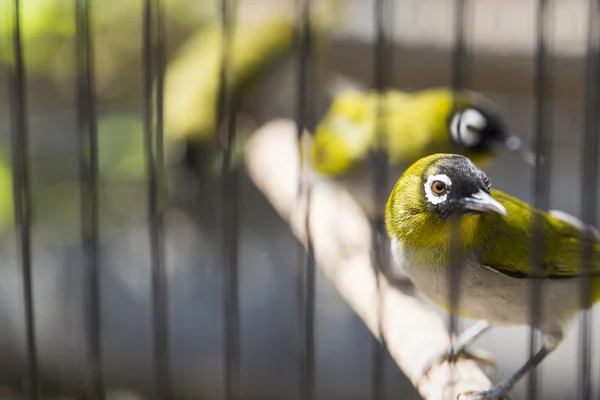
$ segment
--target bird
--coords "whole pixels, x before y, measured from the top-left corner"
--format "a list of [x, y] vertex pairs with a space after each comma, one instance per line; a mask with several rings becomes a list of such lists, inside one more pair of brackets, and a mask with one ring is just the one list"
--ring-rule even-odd
[[[235, 27], [226, 33], [219, 15], [212, 12], [202, 16], [200, 27], [190, 34], [169, 62], [165, 71], [164, 88], [164, 119], [165, 159], [171, 165], [179, 164], [172, 182], [194, 179], [195, 194], [209, 190], [229, 170], [239, 170], [243, 164], [243, 149], [251, 134], [268, 114], [279, 107], [286, 90], [281, 88], [282, 82], [286, 82], [294, 55], [294, 20], [291, 5], [284, 2], [259, 2], [240, 3], [236, 8]], [[315, 54], [323, 50], [334, 34], [340, 28], [348, 14], [344, 3], [336, 0], [324, 0], [315, 6], [310, 30]], [[188, 196], [193, 192], [185, 183], [178, 191]], [[275, 87], [275, 96], [271, 93]]]
[[[336, 93], [327, 112], [315, 128], [309, 151], [310, 164], [318, 176], [337, 181], [351, 193], [369, 217], [382, 219], [387, 195], [395, 183], [395, 178], [413, 163], [426, 155], [443, 152], [457, 152], [468, 156], [482, 167], [488, 166], [501, 148], [523, 154], [525, 159], [532, 163], [532, 158], [519, 137], [511, 133], [508, 125], [497, 104], [477, 92], [468, 90], [456, 91], [446, 87], [433, 87], [410, 93], [393, 89], [381, 93], [352, 87], [348, 90], [347, 85]], [[382, 145], [387, 156], [388, 177], [383, 184], [383, 195], [376, 201], [373, 195], [373, 182], [370, 165], [370, 155], [378, 146], [378, 132], [382, 133]], [[380, 129], [378, 125], [378, 115], [382, 115]]]
[[[563, 340], [564, 334], [581, 310], [591, 308], [600, 298], [600, 236], [597, 229], [588, 227], [575, 217], [561, 211], [544, 212], [491, 186], [491, 180], [473, 161], [462, 155], [438, 153], [420, 159], [410, 166], [398, 180], [389, 197], [385, 209], [385, 220], [392, 256], [391, 272], [402, 271], [422, 293], [441, 308], [456, 315], [480, 321], [458, 337], [459, 346], [442, 354], [437, 362], [444, 361], [465, 350], [468, 345], [492, 326], [530, 325], [541, 333], [543, 340], [540, 349], [516, 372], [506, 380], [486, 391], [464, 393], [461, 398], [470, 400], [500, 398], [508, 393], [519, 379], [556, 349]], [[543, 253], [539, 254], [541, 268], [534, 268], [531, 248], [534, 232], [530, 227], [535, 215], [539, 224]], [[531, 308], [532, 290], [535, 280], [539, 282], [542, 308], [532, 315]], [[450, 257], [450, 235], [454, 228], [459, 232], [452, 259]], [[451, 290], [458, 286], [459, 300], [450, 302]], [[584, 301], [582, 297], [583, 284], [588, 285], [590, 296]], [[450, 274], [457, 271], [455, 285], [451, 284]], [[582, 263], [585, 257], [590, 268], [583, 270]]]

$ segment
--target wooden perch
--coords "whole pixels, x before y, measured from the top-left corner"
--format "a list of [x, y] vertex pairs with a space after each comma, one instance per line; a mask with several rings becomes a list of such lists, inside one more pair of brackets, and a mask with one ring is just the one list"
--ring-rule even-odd
[[[317, 265], [332, 282], [348, 304], [377, 337], [380, 315], [382, 332], [386, 340], [389, 352], [423, 397], [428, 400], [455, 399], [460, 392], [489, 389], [491, 385], [489, 380], [472, 360], [460, 360], [452, 366], [447, 363], [434, 367], [428, 377], [421, 379], [422, 373], [428, 361], [440, 354], [451, 344], [443, 319], [427, 303], [394, 287], [382, 276], [376, 277], [371, 261], [371, 227], [366, 217], [358, 205], [345, 190], [333, 182], [320, 181], [312, 185], [309, 227]], [[268, 123], [253, 134], [245, 146], [245, 163], [249, 176], [278, 212], [289, 224], [294, 234], [302, 243], [306, 242], [305, 220], [306, 206], [303, 196], [298, 196], [300, 177], [300, 168], [295, 123], [286, 119]], [[375, 279], [379, 279], [379, 296]]]

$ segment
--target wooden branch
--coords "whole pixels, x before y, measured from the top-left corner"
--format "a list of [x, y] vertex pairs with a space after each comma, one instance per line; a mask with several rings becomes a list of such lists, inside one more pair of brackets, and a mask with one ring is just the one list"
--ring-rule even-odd
[[[447, 363], [434, 367], [428, 377], [421, 379], [422, 373], [428, 361], [440, 354], [450, 345], [450, 340], [442, 318], [424, 301], [392, 286], [383, 276], [376, 277], [371, 260], [371, 227], [362, 210], [346, 191], [335, 183], [321, 180], [313, 184], [311, 190], [309, 227], [316, 263], [333, 283], [350, 307], [357, 313], [374, 335], [378, 335], [379, 315], [382, 319], [381, 326], [390, 354], [425, 399], [456, 399], [458, 394], [465, 391], [488, 389], [492, 384], [472, 360], [461, 360], [452, 366]], [[277, 120], [269, 123], [257, 130], [248, 141], [245, 148], [245, 163], [248, 174], [255, 184], [265, 195], [277, 211], [289, 224], [294, 234], [302, 243], [306, 242], [305, 220], [306, 204], [298, 194], [300, 178], [300, 168], [295, 123], [287, 120]], [[377, 290], [377, 279], [379, 279], [379, 296]], [[383, 308], [378, 313], [378, 304]]]

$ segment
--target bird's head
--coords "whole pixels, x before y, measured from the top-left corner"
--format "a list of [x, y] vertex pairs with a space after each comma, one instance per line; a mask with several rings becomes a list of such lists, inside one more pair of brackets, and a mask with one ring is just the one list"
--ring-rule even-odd
[[508, 125], [503, 115], [496, 104], [478, 93], [466, 92], [466, 94], [457, 95], [459, 99], [458, 106], [450, 115], [447, 122], [451, 139], [460, 147], [462, 153], [467, 155], [480, 165], [493, 154], [500, 150], [523, 153], [525, 160], [532, 163], [532, 158], [524, 147], [522, 140], [517, 136], [511, 133]]
[[472, 161], [462, 155], [448, 154], [436, 154], [420, 159], [408, 168], [396, 184], [389, 198], [386, 208], [386, 226], [391, 237], [413, 240], [424, 245], [447, 244], [449, 224], [452, 217], [459, 217], [461, 225], [461, 236], [472, 239], [479, 217], [486, 213], [494, 213], [506, 216], [508, 213], [505, 207], [490, 195], [491, 181]]

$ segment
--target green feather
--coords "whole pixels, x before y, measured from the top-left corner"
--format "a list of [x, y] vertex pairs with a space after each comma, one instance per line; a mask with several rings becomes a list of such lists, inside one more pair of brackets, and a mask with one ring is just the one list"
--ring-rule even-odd
[[[548, 213], [537, 210], [526, 203], [497, 190], [491, 190], [492, 196], [506, 207], [509, 213], [507, 217], [496, 214], [487, 214], [482, 216], [476, 235], [485, 246], [480, 259], [482, 263], [500, 272], [515, 276], [526, 277], [533, 277], [533, 271], [531, 264], [532, 258], [530, 251], [533, 239], [533, 222], [536, 212], [541, 217], [543, 237], [544, 271], [543, 276], [551, 278], [560, 278], [577, 276], [582, 273], [583, 241], [587, 240], [584, 232], [578, 227], [554, 217]], [[600, 245], [596, 238], [592, 237], [592, 271], [600, 274]]]

